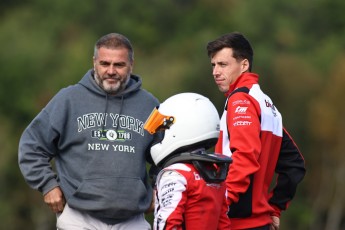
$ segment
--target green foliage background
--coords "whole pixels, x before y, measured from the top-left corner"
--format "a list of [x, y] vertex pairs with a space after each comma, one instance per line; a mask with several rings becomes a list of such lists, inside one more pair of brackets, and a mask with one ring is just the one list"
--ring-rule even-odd
[[210, 98], [221, 112], [225, 100], [213, 82], [210, 65], [205, 48], [207, 42], [227, 32], [240, 31], [248, 37], [255, 49], [254, 71], [261, 75], [261, 86], [272, 98], [284, 117], [284, 123], [297, 142], [306, 160], [307, 174], [288, 210], [282, 214], [281, 229], [299, 229], [328, 230], [345, 229], [345, 183], [343, 177], [345, 173], [345, 129], [343, 101], [345, 97], [345, 14], [345, 0], [307, 0], [303, 1], [247, 0], [240, 1], [232, 0], [169, 0], [121, 1], [61, 0], [57, 1], [35, 0], [1, 0], [0, 9], [0, 111], [0, 229], [32, 229], [39, 230], [54, 229], [55, 217], [44, 204], [41, 194], [29, 188], [21, 176], [17, 162], [18, 141], [23, 130], [34, 117], [60, 88], [76, 83], [92, 65], [93, 44], [101, 36], [110, 32], [124, 33], [132, 42], [135, 50], [135, 73], [142, 76], [145, 88], [157, 96], [161, 101], [174, 94], [188, 91], [200, 93]]

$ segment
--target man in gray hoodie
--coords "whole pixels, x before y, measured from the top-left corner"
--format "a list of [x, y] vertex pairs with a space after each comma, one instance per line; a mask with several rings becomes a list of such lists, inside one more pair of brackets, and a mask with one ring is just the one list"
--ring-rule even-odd
[[[130, 41], [123, 34], [111, 33], [100, 38], [94, 46], [93, 68], [86, 73], [79, 83], [60, 90], [33, 120], [22, 134], [19, 145], [19, 167], [26, 181], [30, 186], [43, 194], [45, 202], [57, 216], [57, 229], [150, 229], [150, 225], [145, 220], [144, 213], [150, 206], [152, 199], [152, 189], [148, 180], [145, 161], [150, 160], [149, 150], [154, 137], [142, 128], [153, 108], [159, 105], [159, 101], [152, 94], [141, 88], [141, 78], [132, 74], [134, 55]], [[56, 172], [52, 169], [51, 161], [54, 157]]]

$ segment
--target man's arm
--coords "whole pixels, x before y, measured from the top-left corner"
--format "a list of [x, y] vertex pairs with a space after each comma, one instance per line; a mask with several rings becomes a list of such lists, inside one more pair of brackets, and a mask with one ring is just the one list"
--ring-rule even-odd
[[26, 181], [30, 187], [39, 191], [43, 194], [45, 194], [49, 191], [58, 186], [57, 177], [56, 173], [53, 170], [50, 162], [56, 152], [56, 148], [54, 144], [56, 141], [57, 134], [54, 132], [49, 123], [49, 115], [43, 110], [31, 123], [25, 130], [22, 135], [19, 143], [18, 160], [19, 167]]
[[270, 195], [271, 197], [269, 201], [275, 210], [275, 212], [271, 215], [279, 217], [281, 210], [285, 210], [288, 206], [289, 202], [293, 199], [298, 185], [303, 179], [306, 172], [304, 159], [300, 151], [287, 131], [283, 128], [283, 137], [280, 152], [275, 170], [278, 175], [276, 185]]

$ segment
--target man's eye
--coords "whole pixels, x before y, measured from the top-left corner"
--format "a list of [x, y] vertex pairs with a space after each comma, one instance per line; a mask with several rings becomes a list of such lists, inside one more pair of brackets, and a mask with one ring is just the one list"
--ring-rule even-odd
[[119, 63], [115, 64], [115, 67], [122, 68], [126, 66], [126, 63]]
[[109, 63], [104, 62], [100, 62], [99, 64], [104, 67], [107, 66], [109, 66]]

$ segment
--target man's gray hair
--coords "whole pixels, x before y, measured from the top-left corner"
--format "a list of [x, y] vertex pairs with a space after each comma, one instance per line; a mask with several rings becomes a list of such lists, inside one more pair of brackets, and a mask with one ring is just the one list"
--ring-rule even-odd
[[98, 53], [98, 50], [102, 47], [110, 49], [125, 48], [128, 50], [129, 58], [129, 59], [132, 63], [134, 59], [134, 52], [131, 43], [129, 39], [123, 35], [118, 33], [112, 33], [105, 35], [98, 40], [95, 45], [94, 50], [94, 57], [97, 57]]

